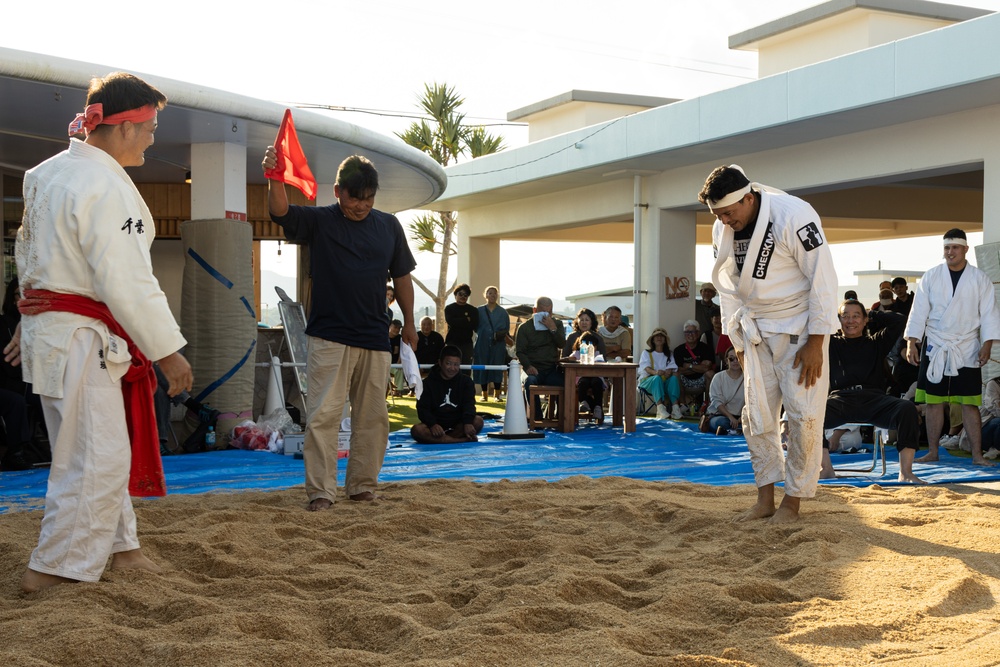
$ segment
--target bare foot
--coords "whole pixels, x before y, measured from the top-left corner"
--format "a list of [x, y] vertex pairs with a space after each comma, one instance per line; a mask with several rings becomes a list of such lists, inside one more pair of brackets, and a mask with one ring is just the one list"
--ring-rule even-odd
[[163, 571], [161, 567], [152, 561], [142, 553], [141, 548], [128, 551], [120, 552], [113, 554], [112, 559], [111, 568], [116, 570], [125, 569], [138, 569], [160, 574]]
[[982, 456], [972, 458], [975, 465], [990, 467], [997, 465], [995, 463], [986, 459]]
[[330, 509], [332, 508], [333, 504], [329, 499], [323, 498], [317, 498], [310, 502], [308, 507], [308, 511], [320, 511]]
[[32, 593], [46, 589], [60, 584], [69, 583], [77, 583], [76, 580], [54, 575], [37, 572], [29, 568], [27, 569], [22, 577], [21, 588], [24, 593]]
[[821, 469], [820, 476], [819, 474], [820, 479], [833, 479], [837, 477], [836, 472], [832, 468], [828, 470], [826, 469]]
[[801, 498], [785, 494], [777, 510], [768, 522], [771, 524], [783, 524], [798, 521]]
[[905, 474], [900, 472], [898, 479], [899, 482], [904, 482], [916, 484], [925, 484], [928, 483], [921, 479], [911, 472]]
[[790, 507], [783, 503], [774, 513], [768, 521], [769, 524], [785, 524], [794, 522], [799, 520], [799, 516], [798, 509]]
[[751, 508], [739, 514], [731, 520], [734, 523], [740, 523], [769, 517], [775, 514], [775, 508], [773, 504], [770, 504], [758, 502]]
[[380, 500], [379, 496], [374, 493], [370, 491], [365, 491], [355, 494], [349, 496], [349, 500], [357, 502], [374, 502]]
[[919, 458], [914, 459], [914, 463], [925, 463], [938, 462], [939, 458], [937, 451], [929, 452], [925, 455]]

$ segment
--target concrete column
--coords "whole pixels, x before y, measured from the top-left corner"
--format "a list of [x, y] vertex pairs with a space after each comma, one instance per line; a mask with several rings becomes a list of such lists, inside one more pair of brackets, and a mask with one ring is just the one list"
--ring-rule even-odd
[[649, 291], [636, 301], [636, 308], [640, 309], [640, 320], [643, 331], [634, 332], [634, 337], [640, 344], [633, 349], [639, 350], [651, 330], [659, 326], [665, 328], [670, 336], [671, 346], [677, 346], [682, 339], [683, 322], [694, 317], [696, 214], [691, 211], [662, 210], [650, 210], [647, 223], [641, 229], [642, 289]]
[[482, 293], [487, 286], [494, 285], [502, 290], [500, 283], [500, 239], [473, 237], [468, 240], [467, 249], [463, 252], [460, 247], [459, 257], [465, 257], [467, 262], [459, 264], [459, 282], [466, 282], [473, 288], [473, 295], [469, 302], [482, 303]]
[[[1000, 243], [1000, 152], [1000, 144], [991, 150], [986, 151], [984, 161], [983, 220], [984, 244]], [[1000, 142], [994, 140], [994, 143], [999, 144]]]
[[246, 221], [247, 202], [246, 197], [247, 174], [246, 169], [246, 146], [230, 143], [207, 143], [191, 145], [192, 175], [191, 192], [192, 200], [192, 220], [231, 219]]

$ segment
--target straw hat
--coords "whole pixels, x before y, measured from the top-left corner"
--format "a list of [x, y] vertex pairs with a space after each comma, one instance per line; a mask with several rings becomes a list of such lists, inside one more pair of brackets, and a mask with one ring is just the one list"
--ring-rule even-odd
[[653, 343], [653, 338], [658, 334], [662, 334], [665, 339], [665, 347], [669, 347], [669, 336], [666, 330], [661, 327], [656, 327], [652, 332], [646, 341], [646, 345], [648, 349], [655, 349]]

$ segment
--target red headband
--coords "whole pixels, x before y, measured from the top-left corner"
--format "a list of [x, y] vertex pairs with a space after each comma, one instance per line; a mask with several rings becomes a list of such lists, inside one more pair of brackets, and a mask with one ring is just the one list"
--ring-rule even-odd
[[73, 136], [82, 132], [87, 135], [101, 124], [112, 125], [121, 124], [127, 121], [135, 123], [145, 122], [155, 117], [158, 109], [153, 105], [148, 104], [141, 107], [103, 117], [103, 103], [96, 103], [87, 106], [83, 113], [78, 114], [70, 124], [68, 130], [69, 136]]

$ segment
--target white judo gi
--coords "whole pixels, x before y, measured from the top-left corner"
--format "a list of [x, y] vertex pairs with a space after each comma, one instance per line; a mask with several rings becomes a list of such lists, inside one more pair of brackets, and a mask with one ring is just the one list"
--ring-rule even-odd
[[[22, 318], [22, 361], [24, 378], [41, 397], [52, 448], [52, 458], [40, 537], [28, 566], [35, 571], [83, 581], [98, 581], [110, 554], [138, 548], [134, 514], [127, 490], [131, 453], [125, 418], [121, 380], [131, 361], [125, 342], [113, 335], [101, 320], [65, 312], [47, 312]], [[127, 173], [107, 152], [72, 138], [69, 149], [26, 172], [24, 182], [25, 217], [18, 233], [15, 253], [22, 290], [37, 289], [81, 295], [105, 304], [141, 351], [151, 360], [163, 359], [186, 345], [152, 270], [149, 252], [155, 229], [153, 218]]]
[[929, 382], [937, 384], [946, 376], [957, 377], [959, 367], [979, 368], [978, 352], [987, 340], [1000, 340], [1000, 311], [997, 307], [995, 292], [990, 278], [975, 266], [967, 264], [953, 292], [952, 280], [947, 264], [942, 263], [927, 271], [918, 285], [903, 337], [921, 340], [926, 334], [929, 363], [926, 376]]
[[[737, 350], [743, 350], [746, 405], [741, 416], [758, 488], [784, 480], [786, 493], [795, 497], [814, 497], [821, 467], [823, 423], [829, 383], [828, 340], [823, 347], [823, 369], [818, 381], [810, 388], [798, 384], [801, 369], [792, 369], [795, 355], [811, 335], [830, 335], [838, 329], [836, 296], [838, 280], [817, 212], [806, 202], [790, 195], [763, 191], [755, 229], [748, 244], [742, 272], [738, 271], [734, 250], [734, 231], [717, 219], [712, 232], [717, 259], [712, 279], [720, 294], [723, 332], [730, 336]], [[787, 462], [781, 446], [778, 424], [783, 403], [789, 425]]]

